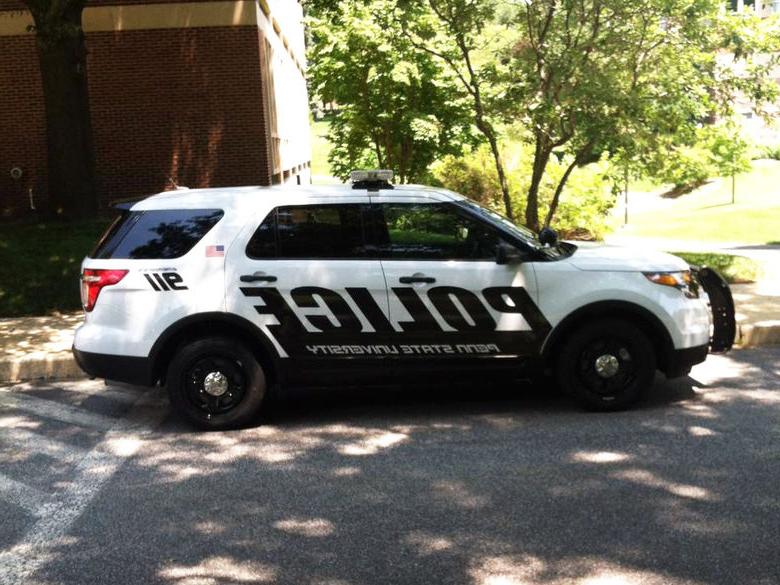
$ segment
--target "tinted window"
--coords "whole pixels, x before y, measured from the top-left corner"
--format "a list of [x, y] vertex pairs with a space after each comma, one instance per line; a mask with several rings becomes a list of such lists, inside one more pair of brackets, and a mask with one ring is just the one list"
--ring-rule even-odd
[[493, 228], [466, 216], [451, 205], [445, 204], [381, 204], [387, 230], [386, 241], [379, 246], [382, 257], [400, 259], [418, 259], [493, 260], [500, 238]]
[[98, 259], [170, 259], [182, 256], [191, 250], [195, 245], [223, 216], [223, 211], [212, 209], [181, 209], [174, 210], [125, 211], [110, 227], [99, 243], [91, 257]]
[[254, 258], [321, 258], [338, 259], [361, 258], [366, 256], [364, 239], [363, 216], [362, 206], [358, 204], [343, 204], [341, 205], [320, 205], [286, 206], [277, 208], [268, 215], [253, 236], [247, 247], [247, 256]]

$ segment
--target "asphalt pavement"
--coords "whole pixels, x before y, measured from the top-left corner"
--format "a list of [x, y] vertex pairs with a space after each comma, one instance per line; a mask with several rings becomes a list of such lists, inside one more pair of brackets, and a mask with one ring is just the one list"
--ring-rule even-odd
[[650, 398], [633, 411], [607, 414], [585, 413], [542, 388], [521, 385], [292, 391], [282, 398], [258, 426], [236, 432], [196, 433], [170, 415], [164, 393], [88, 380], [0, 387], [0, 584], [73, 583], [203, 585], [278, 583], [322, 585], [461, 583], [495, 585], [578, 583], [583, 585], [709, 583], [770, 585], [780, 582], [780, 347], [766, 347], [711, 358], [684, 380], [658, 380]]

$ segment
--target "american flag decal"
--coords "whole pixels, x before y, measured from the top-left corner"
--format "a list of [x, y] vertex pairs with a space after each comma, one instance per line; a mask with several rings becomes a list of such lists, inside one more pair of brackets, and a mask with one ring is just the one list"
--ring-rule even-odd
[[206, 257], [224, 257], [224, 245], [210, 245], [206, 247]]

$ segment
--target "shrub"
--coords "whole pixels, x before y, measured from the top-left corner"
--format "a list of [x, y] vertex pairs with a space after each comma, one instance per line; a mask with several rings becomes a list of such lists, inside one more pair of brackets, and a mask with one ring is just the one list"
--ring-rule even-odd
[[664, 183], [672, 183], [677, 189], [699, 185], [706, 181], [715, 171], [711, 162], [711, 153], [702, 146], [678, 146], [667, 152], [664, 158], [663, 164], [657, 177]]
[[761, 147], [756, 148], [756, 152], [754, 158], [761, 159], [767, 159], [780, 160], [780, 144], [773, 145], [765, 145]]
[[[615, 203], [615, 197], [611, 192], [605, 179], [606, 163], [598, 163], [575, 169], [564, 188], [552, 226], [564, 237], [583, 239], [597, 239], [602, 237], [606, 230], [610, 211]], [[499, 183], [492, 156], [488, 147], [484, 145], [460, 157], [448, 156], [433, 166], [433, 174], [436, 183], [467, 196], [501, 213], [505, 213]], [[520, 141], [512, 140], [502, 145], [502, 149], [516, 221], [521, 223], [531, 172], [532, 150]], [[545, 219], [555, 189], [569, 161], [552, 159], [540, 187], [540, 222]]]

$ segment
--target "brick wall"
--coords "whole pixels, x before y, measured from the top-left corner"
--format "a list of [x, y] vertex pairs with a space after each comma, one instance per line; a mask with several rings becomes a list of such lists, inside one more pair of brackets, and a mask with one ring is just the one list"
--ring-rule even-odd
[[[30, 36], [0, 36], [0, 217], [11, 214], [17, 214], [29, 208], [28, 193], [31, 188], [34, 194], [40, 194], [46, 185], [46, 149], [42, 91], [34, 38]], [[9, 170], [16, 165], [24, 171], [22, 180], [12, 180]]]
[[[179, 3], [183, 1], [196, 1], [200, 2], [219, 1], [223, 0], [87, 0], [86, 6], [112, 6], [138, 4], [156, 4]], [[0, 0], [0, 11], [9, 10], [26, 10], [26, 8], [20, 0]]]
[[98, 176], [98, 188], [105, 201], [163, 191], [171, 176], [178, 184], [193, 187], [260, 184], [269, 184], [257, 29], [252, 27], [228, 27], [224, 28], [174, 29], [88, 34], [89, 52], [88, 69]]
[[[258, 37], [258, 28], [243, 26], [89, 33], [87, 37], [89, 86], [96, 154], [97, 187], [104, 205], [114, 200], [150, 194], [170, 186], [168, 176], [183, 186], [196, 187], [269, 183]], [[45, 132], [40, 81], [33, 35], [0, 37], [0, 174], [0, 215], [18, 215], [29, 209], [28, 194], [30, 188], [40, 204], [46, 193]], [[8, 170], [16, 164], [26, 171], [22, 181], [11, 180]]]

